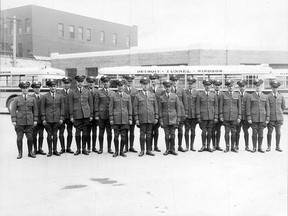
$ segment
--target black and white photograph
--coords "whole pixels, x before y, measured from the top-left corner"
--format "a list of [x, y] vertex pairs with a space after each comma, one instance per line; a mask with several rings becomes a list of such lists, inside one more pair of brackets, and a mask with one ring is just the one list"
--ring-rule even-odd
[[81, 0], [0, 0], [0, 216], [221, 216], [287, 216], [288, 130], [288, 0]]

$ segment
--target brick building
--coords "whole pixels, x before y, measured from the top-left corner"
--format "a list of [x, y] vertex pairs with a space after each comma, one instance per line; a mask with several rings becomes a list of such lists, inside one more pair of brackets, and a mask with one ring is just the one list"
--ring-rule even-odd
[[123, 66], [153, 66], [182, 65], [252, 65], [266, 64], [275, 69], [283, 69], [288, 68], [288, 52], [282, 51], [262, 51], [240, 50], [221, 50], [199, 49], [168, 49], [146, 50], [142, 50], [136, 48], [128, 50], [109, 51], [101, 52], [92, 52], [73, 54], [63, 54], [63, 55], [55, 53], [51, 55], [51, 61], [52, 67], [59, 68], [67, 71], [67, 75], [72, 77], [78, 74], [97, 76], [97, 70], [104, 67]]
[[13, 23], [10, 18], [15, 17], [18, 19], [17, 24], [17, 56], [22, 57], [45, 56], [50, 56], [51, 53], [73, 53], [110, 50], [128, 49], [131, 47], [138, 45], [138, 26], [129, 26], [96, 19], [70, 13], [33, 5], [29, 5], [25, 6], [4, 10], [1, 11], [1, 20], [0, 27], [1, 31], [0, 40], [0, 52], [6, 54], [11, 54], [11, 45], [13, 42]]

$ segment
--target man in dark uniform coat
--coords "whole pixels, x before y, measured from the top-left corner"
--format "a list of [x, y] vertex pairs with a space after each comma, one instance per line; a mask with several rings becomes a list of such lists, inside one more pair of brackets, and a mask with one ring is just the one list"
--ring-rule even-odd
[[[134, 87], [133, 86], [134, 75], [130, 74], [131, 75], [126, 75], [123, 77], [126, 81], [126, 87], [124, 88], [124, 92], [129, 95], [130, 95], [132, 104], [134, 103], [135, 96], [138, 94], [138, 90]], [[133, 124], [129, 125], [129, 131], [128, 129], [129, 134], [129, 138], [128, 140], [130, 144], [130, 148], [128, 149], [128, 141], [127, 143], [124, 150], [125, 154], [129, 149], [130, 152], [137, 152], [134, 148], [133, 146], [134, 142], [135, 134], [134, 136], [135, 124], [134, 113], [134, 109], [132, 109], [132, 123]]]
[[140, 145], [141, 151], [139, 155], [140, 157], [144, 155], [145, 147], [145, 141], [146, 143], [146, 154], [151, 156], [155, 156], [152, 152], [152, 126], [158, 122], [158, 105], [157, 100], [155, 94], [152, 93], [148, 91], [149, 85], [150, 80], [145, 77], [140, 80], [140, 82], [142, 87], [142, 91], [139, 92], [135, 97], [133, 106], [136, 124], [140, 129]]
[[[74, 154], [75, 155], [79, 155], [81, 152], [81, 140], [82, 142], [82, 154], [87, 155], [89, 154], [86, 149], [87, 138], [88, 134], [88, 126], [92, 120], [93, 118], [93, 100], [92, 95], [90, 91], [83, 87], [83, 82], [86, 77], [82, 75], [77, 75], [75, 78], [77, 87], [75, 89], [71, 95], [69, 95], [69, 105], [70, 119], [73, 123], [73, 124], [76, 129], [75, 138], [76, 142], [77, 150]], [[82, 133], [82, 138], [81, 135], [81, 131]]]
[[181, 118], [179, 124], [177, 128], [178, 130], [178, 151], [182, 152], [186, 152], [185, 151], [182, 147], [183, 129], [184, 124], [187, 116], [188, 112], [187, 98], [185, 90], [181, 87], [178, 86], [179, 82], [179, 76], [177, 75], [172, 75], [171, 74], [170, 79], [173, 83], [173, 86], [171, 92], [176, 94], [178, 96], [180, 103], [181, 114]]
[[17, 142], [18, 154], [17, 159], [21, 159], [23, 154], [23, 135], [25, 134], [27, 139], [28, 151], [28, 157], [35, 158], [36, 156], [32, 153], [33, 137], [33, 126], [36, 127], [38, 120], [38, 111], [37, 102], [34, 97], [28, 95], [29, 88], [30, 84], [29, 82], [22, 82], [18, 85], [21, 88], [22, 94], [15, 98], [12, 104], [11, 115], [11, 119], [17, 135]]
[[197, 95], [196, 104], [196, 114], [199, 124], [200, 128], [202, 131], [201, 138], [202, 136], [202, 148], [197, 151], [201, 152], [206, 151], [213, 152], [213, 151], [210, 147], [211, 140], [212, 136], [212, 128], [214, 124], [218, 122], [218, 99], [215, 93], [210, 91], [210, 87], [212, 83], [212, 80], [208, 79], [207, 80], [203, 80], [203, 84], [205, 89]]
[[[160, 97], [164, 92], [164, 89], [160, 87], [159, 82], [159, 75], [157, 74], [153, 74], [149, 76], [149, 78], [151, 81], [151, 85], [148, 90], [150, 92], [156, 95], [157, 103], [159, 103]], [[152, 130], [152, 143], [154, 143], [154, 151], [160, 152], [161, 151], [158, 146], [159, 129], [160, 125], [160, 121], [157, 122], [157, 123], [153, 125]]]
[[181, 105], [180, 101], [178, 97], [175, 93], [171, 93], [171, 87], [172, 83], [168, 80], [163, 82], [163, 84], [165, 88], [165, 93], [163, 93], [160, 97], [158, 105], [159, 111], [159, 119], [161, 127], [164, 129], [165, 136], [166, 150], [164, 154], [165, 156], [169, 154], [169, 153], [173, 155], [177, 155], [176, 151], [175, 150], [175, 130], [177, 129], [181, 119]]
[[236, 129], [236, 145], [235, 149], [238, 150], [239, 148], [239, 144], [241, 128], [241, 126], [244, 133], [245, 147], [246, 152], [247, 151], [250, 151], [249, 146], [249, 133], [248, 129], [250, 128], [250, 125], [247, 120], [246, 109], [247, 98], [251, 95], [245, 91], [246, 85], [247, 84], [245, 80], [241, 80], [237, 82], [237, 83], [239, 87], [239, 91], [241, 99], [241, 120], [239, 124], [237, 124]]
[[103, 153], [103, 143], [105, 128], [107, 133], [107, 137], [108, 153], [113, 154], [111, 147], [112, 136], [112, 132], [110, 123], [109, 118], [109, 104], [111, 96], [115, 93], [113, 91], [109, 89], [110, 85], [110, 79], [108, 76], [104, 75], [100, 79], [103, 84], [103, 88], [102, 89], [95, 92], [94, 101], [94, 117], [97, 122], [98, 120], [99, 130], [99, 143], [100, 147], [98, 153], [101, 154]]
[[268, 126], [267, 143], [268, 147], [266, 151], [269, 152], [271, 149], [271, 142], [273, 129], [275, 128], [276, 134], [276, 151], [282, 152], [281, 148], [280, 147], [281, 127], [283, 124], [283, 119], [284, 121], [283, 114], [285, 108], [286, 108], [284, 96], [282, 95], [278, 92], [278, 88], [281, 84], [279, 82], [275, 81], [271, 81], [270, 84], [272, 91], [268, 96], [268, 100], [270, 109], [270, 120], [268, 124]]
[[[98, 152], [96, 149], [97, 131], [97, 123], [99, 123], [95, 120], [94, 111], [93, 112], [93, 119], [88, 126], [87, 146], [87, 149], [90, 154], [91, 144], [91, 131], [92, 133], [92, 151], [98, 153]], [[88, 84], [87, 89], [91, 92], [93, 100], [93, 107], [94, 105], [95, 95], [98, 90], [93, 86], [95, 82], [95, 77], [90, 76], [86, 78], [87, 86]]]
[[[221, 127], [223, 123], [218, 117], [218, 121], [215, 123], [214, 124], [212, 128], [212, 137], [213, 151], [218, 150], [218, 151], [222, 151], [224, 150], [220, 147], [221, 131]], [[218, 110], [219, 108], [220, 98], [223, 93], [224, 92], [220, 91], [220, 86], [222, 85], [222, 81], [220, 80], [214, 80], [213, 83], [215, 89], [215, 94], [218, 100]], [[219, 110], [218, 111], [219, 113]]]
[[268, 99], [266, 95], [262, 92], [261, 91], [263, 81], [264, 80], [261, 79], [253, 81], [253, 85], [255, 86], [255, 92], [251, 93], [247, 100], [246, 112], [247, 114], [248, 123], [251, 124], [252, 130], [252, 136], [253, 148], [252, 153], [256, 152], [257, 144], [258, 141], [258, 151], [262, 153], [265, 153], [262, 149], [263, 135], [263, 131], [264, 129], [267, 125], [270, 119], [270, 109]]
[[237, 153], [237, 150], [235, 149], [236, 139], [236, 128], [237, 124], [239, 124], [241, 120], [241, 101], [239, 93], [235, 92], [234, 89], [234, 81], [232, 80], [226, 80], [224, 85], [228, 87], [228, 91], [224, 92], [220, 97], [219, 109], [219, 113], [220, 121], [224, 123], [223, 124], [225, 128], [225, 138], [226, 148], [224, 151], [225, 153], [229, 151], [230, 147], [230, 131], [231, 133], [231, 151]]
[[110, 123], [114, 130], [114, 140], [115, 152], [113, 156], [113, 157], [117, 157], [119, 153], [119, 135], [121, 135], [120, 154], [120, 156], [126, 157], [126, 155], [123, 150], [124, 147], [128, 141], [128, 131], [129, 127], [132, 123], [132, 108], [131, 97], [123, 91], [125, 82], [124, 80], [119, 79], [117, 82], [118, 92], [111, 96], [109, 104], [109, 115]]
[[189, 85], [187, 89], [185, 90], [186, 92], [188, 108], [188, 112], [187, 117], [185, 123], [185, 135], [186, 147], [186, 151], [189, 151], [189, 133], [191, 130], [190, 141], [190, 149], [191, 151], [195, 151], [194, 147], [195, 133], [195, 129], [197, 124], [196, 111], [196, 100], [198, 93], [198, 92], [195, 87], [196, 81], [198, 81], [194, 78], [190, 76], [188, 76], [187, 79], [187, 81]]
[[[41, 120], [41, 118], [38, 118], [37, 126], [33, 127], [33, 138], [34, 152], [32, 153], [37, 154], [46, 155], [46, 153], [42, 150], [44, 135], [44, 126]], [[41, 110], [41, 106], [40, 104], [42, 97], [41, 93], [40, 95], [41, 82], [33, 82], [31, 86], [33, 88], [34, 94], [31, 96], [35, 98], [36, 102], [37, 101], [38, 113], [40, 116]], [[37, 146], [37, 135], [39, 135], [38, 138], [38, 149]]]
[[73, 137], [72, 128], [73, 130], [73, 124], [70, 119], [69, 108], [69, 95], [73, 95], [71, 87], [72, 78], [70, 77], [64, 77], [63, 79], [62, 77], [63, 90], [60, 91], [64, 99], [65, 114], [65, 118], [63, 122], [60, 126], [59, 131], [59, 138], [61, 146], [61, 149], [60, 154], [64, 153], [65, 151], [65, 144], [64, 137], [65, 127], [66, 125], [67, 133], [67, 139], [66, 144], [67, 142], [66, 151], [66, 152], [71, 154], [75, 153], [71, 150], [71, 146]]
[[[65, 116], [64, 97], [60, 93], [56, 92], [56, 81], [52, 80], [47, 80], [46, 85], [50, 88], [50, 92], [47, 93], [42, 97], [41, 102], [41, 119], [47, 133], [48, 154], [46, 155], [49, 157], [53, 155], [60, 156], [60, 155], [57, 150], [57, 138], [58, 140], [57, 134], [61, 124], [62, 124], [65, 118]], [[53, 149], [52, 146], [52, 141], [53, 143]]]

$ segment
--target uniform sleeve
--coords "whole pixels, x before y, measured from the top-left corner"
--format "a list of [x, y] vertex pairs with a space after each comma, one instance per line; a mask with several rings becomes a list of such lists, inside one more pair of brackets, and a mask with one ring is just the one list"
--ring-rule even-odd
[[138, 103], [139, 99], [138, 101], [138, 96], [137, 94], [134, 100], [133, 107], [134, 111], [134, 115], [135, 121], [139, 120], [138, 111]]
[[129, 122], [131, 120], [132, 122], [132, 101], [131, 96], [128, 95], [128, 114]]
[[69, 112], [70, 118], [73, 118], [73, 114], [74, 100], [74, 92], [71, 92], [71, 94], [69, 94], [69, 100], [68, 98], [69, 104], [68, 102], [69, 106]]
[[176, 96], [176, 107], [177, 111], [176, 109], [177, 117], [177, 123], [179, 123], [181, 119], [181, 110], [180, 101], [177, 95]]
[[266, 121], [270, 121], [270, 107], [268, 99], [268, 97], [266, 97], [265, 107], [266, 111]]
[[214, 119], [218, 119], [219, 115], [218, 100], [217, 96], [216, 95], [215, 93], [214, 98], [215, 104], [214, 111], [215, 109], [215, 114]]
[[[224, 102], [224, 96], [222, 93], [219, 97], [219, 105], [218, 103], [219, 110], [218, 108], [219, 112], [219, 118], [223, 118], [223, 114]], [[218, 99], [217, 100], [218, 102]]]
[[37, 123], [40, 114], [38, 112], [38, 107], [36, 99], [37, 98], [33, 98], [33, 121], [35, 122], [36, 121]]
[[183, 104], [185, 111], [185, 115], [188, 115], [188, 100], [187, 95], [185, 90], [183, 88], [182, 99], [183, 97], [182, 101], [183, 99]]
[[65, 104], [64, 97], [61, 93], [60, 104], [60, 120], [63, 120], [64, 122], [65, 118]]
[[284, 112], [284, 111], [286, 108], [285, 99], [283, 95], [282, 95], [281, 99], [282, 98], [281, 108], [283, 112]]
[[100, 95], [98, 91], [96, 93], [95, 91], [94, 99], [94, 103], [93, 107], [94, 111], [94, 115], [95, 117], [99, 117], [99, 97]]
[[200, 101], [201, 103], [200, 97], [200, 93], [198, 93], [196, 99], [196, 118], [199, 119], [201, 118], [200, 113]]
[[159, 119], [158, 110], [159, 112], [158, 108], [158, 105], [156, 96], [154, 95], [153, 95], [155, 103], [154, 102], [154, 107], [155, 119]]
[[238, 110], [238, 119], [241, 119], [242, 113], [242, 103], [240, 93], [238, 96], [238, 102], [237, 106]]
[[45, 113], [46, 107], [46, 96], [44, 95], [41, 99], [41, 104], [40, 102], [41, 106], [41, 110], [40, 108], [41, 112], [40, 116], [41, 114], [41, 120], [44, 121], [46, 120], [46, 111]]
[[115, 97], [111, 96], [109, 104], [109, 117], [110, 121], [114, 121], [113, 113], [114, 105], [114, 98]]
[[160, 123], [163, 123], [163, 118], [162, 107], [161, 98], [160, 96], [158, 103], [158, 107], [159, 119]]
[[89, 90], [88, 93], [88, 101], [90, 109], [90, 117], [94, 118], [93, 117], [94, 112], [93, 107], [93, 97], [91, 92]]
[[246, 103], [246, 109], [247, 121], [252, 120], [251, 113], [251, 96], [250, 94], [247, 98]]
[[16, 109], [17, 111], [18, 98], [15, 98], [12, 103], [11, 112], [11, 118], [12, 122], [17, 122]]

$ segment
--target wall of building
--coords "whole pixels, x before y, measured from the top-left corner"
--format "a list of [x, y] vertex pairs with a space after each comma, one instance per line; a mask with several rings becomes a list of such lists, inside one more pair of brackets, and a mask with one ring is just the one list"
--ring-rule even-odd
[[86, 68], [95, 67], [100, 68], [104, 67], [123, 66], [139, 66], [162, 65], [233, 65], [248, 64], [246, 65], [255, 64], [268, 64], [274, 68], [288, 68], [288, 52], [276, 51], [260, 51], [224, 50], [186, 50], [164, 51], [159, 50], [159, 52], [138, 52], [132, 51], [129, 55], [129, 51], [120, 51], [87, 53], [85, 58], [85, 53], [70, 55], [52, 55], [52, 66], [65, 70], [68, 68], [76, 68], [78, 74], [86, 75]]
[[[21, 58], [17, 58], [16, 61], [16, 67], [26, 67], [43, 66], [47, 66], [51, 67], [51, 62], [49, 61], [45, 61], [29, 59]], [[1, 64], [0, 62], [1, 67], [13, 67], [13, 62], [12, 57], [8, 56], [1, 56]]]
[[[50, 56], [50, 54], [55, 52], [62, 53], [74, 53], [94, 51], [114, 50], [125, 49], [138, 45], [138, 26], [129, 26], [110, 22], [87, 17], [55, 10], [33, 5], [29, 5], [21, 7], [10, 9], [3, 11], [7, 16], [14, 16], [25, 19], [30, 17], [32, 34], [27, 35], [19, 34], [17, 36], [17, 41], [23, 42], [23, 50], [25, 50], [25, 57], [29, 57], [27, 50], [31, 50], [31, 54], [38, 56]], [[64, 37], [59, 37], [58, 32], [58, 24], [60, 23], [64, 24]], [[75, 38], [70, 38], [69, 29], [70, 24], [75, 27]], [[83, 27], [83, 39], [79, 39], [78, 34], [78, 27]], [[100, 37], [100, 32], [105, 31], [105, 42], [101, 44]], [[87, 28], [91, 29], [91, 41], [88, 42], [86, 32]], [[113, 45], [113, 34], [117, 33], [117, 44]], [[126, 37], [130, 36], [130, 46], [127, 48], [126, 41]], [[12, 44], [12, 37], [8, 31], [9, 39], [9, 43]], [[25, 27], [23, 22], [22, 26]]]

